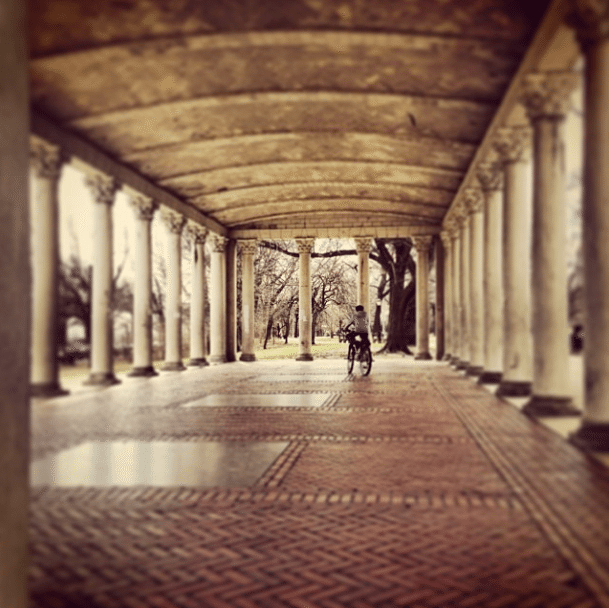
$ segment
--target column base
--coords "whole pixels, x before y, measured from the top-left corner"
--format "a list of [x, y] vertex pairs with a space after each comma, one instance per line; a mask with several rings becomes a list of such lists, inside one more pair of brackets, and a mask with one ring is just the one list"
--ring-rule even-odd
[[190, 359], [188, 364], [189, 366], [198, 367], [204, 367], [209, 365], [209, 363], [206, 358], [202, 357], [204, 358], [192, 358]]
[[163, 371], [182, 371], [186, 370], [186, 368], [181, 361], [178, 361], [174, 362], [164, 362], [160, 369]]
[[598, 423], [584, 422], [580, 428], [568, 437], [570, 442], [584, 451], [589, 452], [609, 452], [609, 423]]
[[224, 355], [211, 355], [209, 360], [210, 364], [222, 364], [227, 362], [226, 356]]
[[432, 358], [429, 352], [419, 352], [415, 354], [414, 359], [415, 360], [431, 360]]
[[296, 361], [313, 361], [313, 357], [312, 354], [308, 353], [302, 353], [304, 354], [300, 354], [296, 357]]
[[63, 396], [69, 394], [69, 392], [61, 387], [58, 382], [52, 382], [48, 383], [35, 383], [30, 385], [30, 397], [49, 397]]
[[452, 360], [452, 356], [451, 355], [447, 353], [447, 355], [446, 353], [442, 359], [444, 361], [450, 362]]
[[153, 366], [143, 366], [139, 367], [135, 367], [129, 372], [128, 372], [127, 376], [132, 377], [148, 377], [157, 376], [158, 374]]
[[502, 372], [482, 371], [478, 378], [477, 383], [480, 384], [500, 384], [502, 377]]
[[516, 381], [502, 380], [495, 394], [498, 396], [523, 397], [530, 396], [532, 388], [532, 383], [527, 381]]
[[93, 372], [83, 383], [84, 385], [89, 386], [109, 386], [117, 384], [120, 384], [120, 380], [115, 376], [113, 372]]
[[466, 375], [469, 376], [479, 376], [481, 375], [483, 371], [483, 367], [481, 366], [469, 365], [466, 370]]
[[451, 356], [449, 361], [450, 365], [455, 366], [456, 366], [459, 361], [459, 359], [456, 355], [452, 355], [454, 356]]
[[256, 357], [255, 354], [246, 353], [242, 353], [240, 356], [239, 360], [241, 361], [248, 362], [252, 362], [256, 361]]
[[458, 370], [467, 370], [467, 369], [470, 365], [468, 361], [464, 361], [458, 359], [454, 364], [455, 369]]
[[582, 413], [573, 406], [572, 397], [541, 396], [534, 394], [521, 411], [527, 415], [532, 417], [551, 416], [578, 416]]

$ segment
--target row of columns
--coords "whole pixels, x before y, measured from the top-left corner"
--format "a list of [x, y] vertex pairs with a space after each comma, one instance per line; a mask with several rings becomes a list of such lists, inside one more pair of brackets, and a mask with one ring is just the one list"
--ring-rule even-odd
[[[58, 234], [58, 188], [62, 159], [58, 148], [34, 137], [31, 150], [33, 313], [31, 390], [33, 395], [56, 395], [64, 392], [59, 385], [56, 352], [57, 329], [59, 241]], [[205, 304], [207, 297], [205, 270], [205, 245], [208, 234], [204, 227], [186, 221], [185, 217], [175, 210], [163, 208], [160, 214], [167, 229], [165, 328], [165, 359], [161, 370], [180, 371], [185, 369], [182, 359], [181, 268], [182, 234], [186, 232], [193, 244], [193, 261], [190, 339], [191, 365], [207, 365], [205, 323]], [[93, 173], [85, 179], [94, 199], [94, 263], [91, 300], [91, 369], [86, 384], [110, 385], [118, 382], [113, 370], [112, 303], [113, 241], [112, 205], [120, 186], [115, 179], [99, 173]], [[152, 358], [152, 257], [151, 222], [159, 205], [149, 197], [130, 191], [129, 199], [136, 216], [135, 275], [133, 321], [134, 335], [132, 376], [156, 376]], [[236, 266], [237, 244], [232, 240], [213, 233], [210, 239], [211, 250], [210, 323], [210, 363], [222, 363], [236, 360]], [[257, 248], [256, 239], [245, 239], [237, 243], [242, 257], [242, 361], [254, 361], [254, 258]], [[299, 264], [299, 360], [311, 361], [312, 319], [310, 262], [314, 238], [298, 238]], [[356, 238], [358, 258], [358, 301], [367, 303], [371, 238]]]
[[[447, 357], [456, 367], [478, 377], [480, 383], [498, 383], [498, 395], [529, 397], [525, 410], [529, 415], [578, 415], [569, 392], [569, 359], [565, 213], [564, 120], [569, 107], [569, 96], [578, 83], [578, 75], [572, 72], [530, 73], [524, 80], [520, 100], [526, 112], [528, 124], [500, 128], [493, 143], [494, 156], [484, 160], [476, 169], [479, 187], [467, 190], [457, 214], [446, 221], [441, 235], [445, 253], [445, 330]], [[584, 154], [583, 227], [586, 331], [584, 349], [585, 386], [583, 423], [571, 439], [585, 449], [609, 450], [609, 276], [609, 180], [606, 169], [609, 163], [609, 2], [576, 4], [569, 20], [576, 29], [585, 58], [584, 79], [585, 146]]]

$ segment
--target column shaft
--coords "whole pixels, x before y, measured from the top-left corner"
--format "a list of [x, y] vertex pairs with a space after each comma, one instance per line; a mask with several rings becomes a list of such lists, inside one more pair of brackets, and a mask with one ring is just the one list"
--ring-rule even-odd
[[452, 233], [452, 240], [453, 244], [452, 253], [453, 270], [452, 277], [452, 312], [451, 316], [452, 320], [452, 333], [453, 351], [450, 363], [457, 367], [462, 356], [462, 343], [461, 334], [462, 330], [460, 313], [461, 307], [461, 288], [462, 280], [460, 263], [462, 246], [460, 234], [460, 230], [455, 226]]
[[133, 367], [128, 376], [152, 376], [157, 375], [152, 365], [152, 306], [151, 302], [152, 286], [152, 266], [151, 223], [154, 212], [157, 206], [152, 199], [139, 195], [135, 195], [130, 198], [135, 211], [136, 223], [135, 264], [136, 268], [134, 286], [133, 327], [134, 336], [133, 355]]
[[192, 288], [190, 318], [190, 357], [189, 366], [208, 366], [207, 357], [205, 317], [206, 294], [205, 243], [207, 232], [202, 226], [191, 224], [187, 227], [192, 241], [193, 250], [192, 269]]
[[[531, 390], [532, 370], [531, 301], [530, 293], [531, 253], [531, 199], [530, 166], [523, 158], [527, 130], [524, 130], [518, 145], [519, 153], [506, 160], [504, 165], [503, 252], [504, 333], [503, 374], [497, 394], [508, 396], [528, 396]], [[506, 137], [513, 137], [513, 133], [508, 132]]]
[[429, 248], [431, 244], [431, 236], [422, 237], [413, 237], [413, 242], [417, 252], [416, 275], [416, 347], [415, 360], [428, 360], [432, 358], [429, 352], [429, 297], [428, 293], [429, 271]]
[[183, 371], [185, 367], [182, 361], [182, 299], [181, 259], [182, 255], [181, 236], [186, 219], [180, 214], [169, 209], [164, 209], [162, 215], [167, 227], [166, 278], [165, 342], [165, 360], [161, 369], [165, 371]]
[[[609, 250], [609, 141], [609, 39], [606, 34], [609, 24], [609, 8], [605, 2], [595, 5], [596, 11], [605, 11], [598, 15], [593, 10], [581, 16], [584, 22], [579, 33], [585, 56], [584, 111], [585, 116], [584, 133], [583, 237], [585, 301], [585, 331], [584, 344], [585, 404], [582, 425], [573, 438], [574, 442], [585, 449], [609, 452], [609, 348]], [[594, 23], [585, 22], [584, 18], [594, 18]]]
[[452, 240], [449, 231], [445, 230], [441, 234], [444, 256], [444, 261], [443, 266], [444, 272], [443, 276], [444, 298], [444, 319], [445, 351], [443, 359], [449, 361], [454, 351], [454, 347], [452, 337], [452, 283], [453, 279], [452, 256]]
[[237, 242], [233, 239], [228, 239], [226, 246], [226, 358], [227, 362], [233, 362], [237, 360], [237, 277]]
[[0, 16], [0, 147], [0, 204], [3, 219], [0, 223], [0, 302], [0, 333], [3, 337], [0, 352], [0, 368], [2, 372], [0, 389], [0, 535], [0, 607], [27, 608], [29, 483], [28, 472], [30, 446], [29, 395], [31, 311], [28, 304], [31, 296], [28, 208], [28, 142], [29, 122], [27, 24], [26, 11], [27, 3], [20, 0], [3, 0]]
[[242, 345], [240, 361], [255, 361], [255, 314], [254, 267], [254, 258], [257, 248], [256, 240], [244, 240], [239, 243], [241, 250], [242, 262]]
[[479, 383], [492, 384], [499, 384], [502, 377], [503, 355], [503, 289], [502, 266], [502, 241], [503, 195], [501, 187], [501, 172], [497, 166], [486, 167], [486, 174], [483, 185], [485, 198], [484, 229], [483, 227], [484, 253], [483, 282], [484, 298], [484, 370], [478, 379]]
[[58, 332], [59, 237], [58, 222], [58, 186], [61, 168], [60, 152], [57, 148], [34, 138], [31, 154], [30, 187], [32, 284], [31, 395], [36, 396], [57, 396], [67, 392], [60, 388], [57, 356]]
[[88, 177], [86, 181], [94, 196], [93, 219], [94, 232], [93, 239], [93, 268], [91, 302], [91, 366], [90, 375], [84, 384], [95, 385], [109, 385], [118, 383], [113, 370], [113, 232], [112, 207], [117, 185], [112, 178], [99, 174]]
[[303, 361], [310, 361], [314, 359], [311, 352], [312, 336], [312, 318], [311, 285], [311, 272], [310, 268], [311, 252], [314, 245], [314, 239], [297, 239], [299, 254], [299, 354], [296, 360]]
[[465, 217], [462, 222], [460, 239], [461, 243], [460, 252], [460, 298], [459, 302], [460, 336], [460, 358], [456, 368], [466, 370], [470, 363], [471, 336], [470, 329], [470, 304], [471, 282], [469, 262], [470, 236], [469, 221]]
[[210, 363], [226, 363], [226, 263], [225, 252], [226, 238], [216, 235], [212, 236], [212, 250], [210, 262], [210, 327]]
[[363, 305], [365, 310], [369, 313], [369, 255], [371, 248], [371, 239], [365, 237], [355, 238], [356, 249], [358, 257], [358, 271], [357, 294], [357, 303]]
[[442, 360], [445, 356], [446, 341], [445, 336], [446, 311], [445, 300], [445, 287], [446, 257], [447, 253], [444, 248], [440, 239], [434, 239], [435, 257], [435, 263], [435, 324], [436, 350], [435, 359]]

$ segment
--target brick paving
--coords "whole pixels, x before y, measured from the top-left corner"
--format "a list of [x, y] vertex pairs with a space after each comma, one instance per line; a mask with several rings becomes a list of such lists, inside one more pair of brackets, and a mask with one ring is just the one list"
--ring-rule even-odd
[[[127, 379], [122, 385], [32, 404], [32, 457], [40, 458], [86, 441], [287, 441], [287, 447], [250, 487], [32, 487], [30, 588], [32, 608], [356, 607], [360, 608], [456, 606], [461, 607], [559, 607], [588, 608], [609, 606], [609, 536], [605, 520], [609, 505], [609, 474], [606, 468], [577, 450], [559, 436], [443, 364], [392, 357], [376, 357], [371, 377], [346, 376], [342, 359], [325, 359], [307, 363], [284, 361], [237, 363], [162, 375], [154, 379]], [[261, 406], [259, 395], [305, 394], [326, 394], [319, 407]], [[216, 395], [239, 395], [232, 407], [227, 396], [218, 407], [192, 407], [192, 403]], [[257, 396], [248, 407], [247, 394]]]

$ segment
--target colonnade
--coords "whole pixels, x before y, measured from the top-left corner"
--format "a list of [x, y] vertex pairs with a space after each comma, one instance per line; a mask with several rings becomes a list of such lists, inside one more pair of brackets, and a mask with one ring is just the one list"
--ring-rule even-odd
[[[569, 71], [532, 72], [522, 79], [519, 99], [526, 122], [510, 122], [496, 129], [488, 157], [480, 160], [475, 168], [478, 186], [464, 191], [443, 225], [445, 320], [446, 359], [484, 383], [498, 384], [498, 395], [528, 397], [524, 411], [532, 416], [577, 415], [569, 390], [569, 335], [567, 301], [564, 123], [572, 92], [580, 81], [580, 74]], [[584, 408], [582, 425], [570, 439], [585, 449], [609, 451], [609, 262], [609, 178], [605, 167], [609, 166], [609, 13], [605, 4], [597, 10], [586, 10], [575, 4], [568, 23], [574, 27], [585, 59], [583, 73], [585, 126], [584, 143], [583, 232], [585, 285]]]

